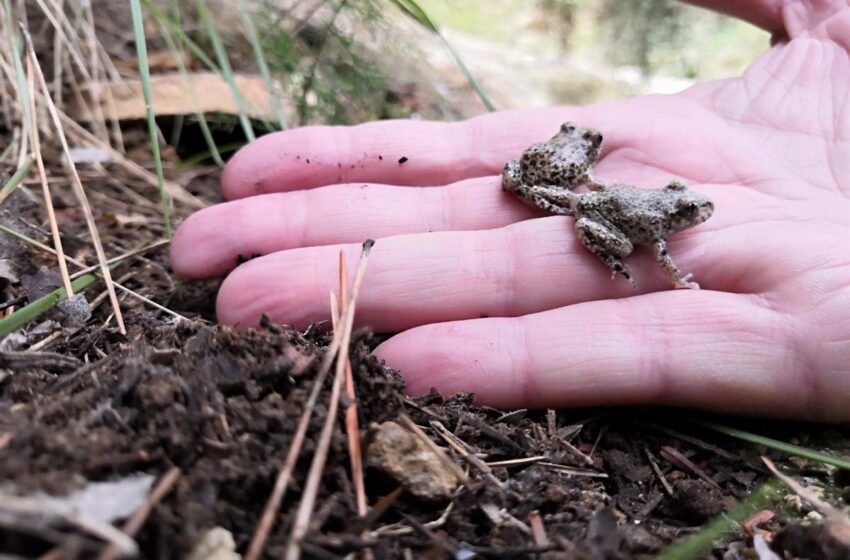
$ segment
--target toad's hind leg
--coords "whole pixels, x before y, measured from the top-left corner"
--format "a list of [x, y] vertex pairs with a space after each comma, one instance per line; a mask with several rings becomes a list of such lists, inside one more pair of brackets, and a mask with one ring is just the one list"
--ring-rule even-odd
[[607, 265], [612, 273], [612, 278], [617, 274], [621, 275], [636, 289], [636, 284], [621, 259], [631, 254], [634, 248], [630, 240], [617, 229], [586, 218], [580, 218], [575, 225], [578, 238], [584, 247], [591, 251]]
[[554, 214], [570, 216], [574, 215], [573, 207], [577, 204], [580, 196], [566, 188], [558, 187], [536, 185], [528, 188], [529, 199], [533, 205], [546, 211]]
[[668, 253], [665, 240], [657, 240], [654, 244], [654, 250], [657, 262], [661, 265], [664, 271], [674, 288], [681, 289], [700, 289], [699, 283], [689, 281], [691, 274], [687, 274], [684, 276], [680, 276], [680, 271], [671, 258]]

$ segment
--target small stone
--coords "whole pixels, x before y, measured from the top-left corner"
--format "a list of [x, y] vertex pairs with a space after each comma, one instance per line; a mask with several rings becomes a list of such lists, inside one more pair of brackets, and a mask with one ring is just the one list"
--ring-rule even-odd
[[372, 428], [372, 439], [367, 451], [367, 464], [389, 475], [413, 494], [420, 498], [434, 501], [450, 498], [460, 482], [455, 473], [445, 465], [446, 456], [440, 457], [436, 451], [425, 443], [416, 435], [394, 422], [388, 421]]
[[231, 533], [227, 530], [221, 527], [216, 527], [207, 531], [196, 545], [188, 557], [188, 560], [241, 560], [241, 555], [235, 552], [236, 548], [235, 541]]

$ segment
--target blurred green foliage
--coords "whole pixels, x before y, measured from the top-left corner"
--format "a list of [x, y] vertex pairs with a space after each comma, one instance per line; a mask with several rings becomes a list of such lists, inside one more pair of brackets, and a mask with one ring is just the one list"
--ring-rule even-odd
[[385, 72], [374, 56], [355, 36], [355, 30], [361, 33], [384, 23], [380, 3], [374, 0], [320, 0], [306, 11], [314, 15], [306, 20], [295, 18], [291, 14], [270, 5], [260, 12], [265, 15], [258, 22], [262, 42], [270, 68], [285, 88], [284, 96], [293, 101], [296, 111], [295, 124], [301, 125], [311, 123], [344, 124], [380, 117], [392, 109], [386, 106], [393, 101], [387, 94], [388, 82]]

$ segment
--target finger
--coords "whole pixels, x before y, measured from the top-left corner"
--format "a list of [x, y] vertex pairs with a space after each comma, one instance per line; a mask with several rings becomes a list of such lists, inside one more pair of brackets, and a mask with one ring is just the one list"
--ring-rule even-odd
[[361, 241], [367, 238], [379, 238], [408, 233], [454, 230], [470, 230], [495, 228], [540, 214], [510, 195], [502, 192], [499, 177], [485, 177], [433, 188], [400, 187], [370, 184], [328, 186], [312, 190], [270, 194], [235, 201], [211, 207], [194, 214], [178, 229], [171, 245], [171, 259], [176, 272], [187, 277], [207, 277], [221, 274], [235, 267], [240, 257], [302, 247]]
[[264, 193], [307, 188], [338, 183], [368, 182], [405, 185], [439, 185], [469, 178], [498, 174], [505, 161], [518, 156], [529, 144], [540, 140], [540, 135], [553, 134], [568, 116], [577, 117], [585, 111], [578, 109], [550, 109], [546, 110], [500, 113], [497, 117], [490, 115], [461, 122], [447, 123], [404, 120], [372, 122], [350, 127], [311, 126], [266, 135], [241, 149], [228, 164], [222, 178], [223, 191], [227, 198], [238, 198]]
[[[231, 199], [266, 193], [311, 188], [330, 184], [364, 182], [415, 186], [440, 185], [471, 178], [499, 174], [506, 161], [518, 158], [528, 146], [552, 136], [564, 121], [573, 120], [585, 126], [605, 131], [607, 136], [603, 148], [603, 156], [636, 141], [638, 146], [649, 145], [657, 141], [675, 146], [673, 153], [679, 153], [680, 147], [672, 136], [681, 136], [682, 126], [658, 126], [658, 121], [671, 120], [669, 108], [647, 97], [579, 107], [565, 107], [494, 113], [455, 123], [443, 123], [402, 120], [372, 122], [350, 127], [305, 127], [267, 135], [241, 149], [228, 164], [222, 178], [223, 194]], [[642, 167], [633, 163], [634, 154], [626, 154], [630, 168]], [[693, 113], [682, 106], [678, 112], [690, 119]], [[668, 105], [676, 105], [670, 97]]]
[[783, 7], [785, 2], [781, 0], [747, 0], [732, 2], [725, 0], [684, 0], [685, 2], [726, 14], [751, 23], [775, 35], [784, 34], [785, 27], [783, 16]]
[[[490, 316], [516, 316], [585, 301], [627, 296], [635, 293], [626, 281], [611, 278], [609, 269], [577, 242], [571, 218], [551, 217], [523, 221], [495, 230], [415, 234], [379, 239], [373, 250], [358, 310], [358, 321], [381, 331], [396, 331], [427, 323]], [[273, 320], [302, 327], [314, 321], [327, 318], [327, 293], [336, 288], [337, 251], [344, 248], [350, 261], [358, 258], [359, 244], [298, 249], [276, 253], [250, 261], [232, 272], [221, 287], [218, 300], [218, 317], [221, 322], [251, 326], [267, 313]], [[766, 270], [776, 270], [775, 257], [790, 246], [781, 237], [763, 234], [779, 225], [774, 223], [754, 223], [727, 235], [729, 221], [746, 222], [739, 218], [711, 221], [670, 238], [669, 252], [684, 274], [691, 271], [704, 287], [746, 291], [753, 287], [760, 287]], [[640, 291], [668, 290], [669, 284], [648, 250], [643, 250], [627, 260]], [[715, 197], [718, 214], [728, 210], [728, 199]], [[751, 241], [741, 244], [741, 235]]]
[[818, 381], [815, 363], [801, 351], [805, 329], [797, 329], [787, 316], [762, 306], [756, 296], [703, 291], [695, 292], [664, 292], [617, 300], [590, 302], [517, 318], [485, 319], [427, 325], [396, 335], [376, 349], [376, 354], [404, 375], [409, 393], [426, 394], [432, 387], [445, 394], [474, 392], [478, 403], [500, 408], [551, 407], [646, 404], [699, 408], [724, 412], [837, 421], [850, 419], [846, 403], [850, 393], [850, 379], [840, 379], [829, 390]]
[[656, 187], [674, 178], [695, 182], [746, 184], [753, 177], [781, 177], [774, 161], [755, 150], [740, 133], [706, 107], [712, 101], [698, 92], [672, 96], [650, 96], [587, 106], [495, 113], [456, 123], [404, 121], [381, 121], [350, 127], [306, 127], [264, 136], [240, 150], [230, 161], [221, 179], [225, 196], [232, 199], [266, 193], [305, 189], [331, 184], [365, 182], [411, 186], [442, 185], [470, 178], [498, 175], [507, 161], [518, 158], [528, 146], [552, 136], [567, 119], [605, 132], [602, 156], [593, 173], [603, 181], [622, 181], [641, 186]]

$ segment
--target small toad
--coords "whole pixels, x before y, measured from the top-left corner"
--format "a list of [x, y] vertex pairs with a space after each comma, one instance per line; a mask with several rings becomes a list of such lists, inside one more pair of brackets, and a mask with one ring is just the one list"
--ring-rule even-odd
[[714, 208], [713, 202], [707, 197], [689, 189], [680, 181], [673, 181], [660, 189], [643, 189], [624, 184], [599, 185], [594, 192], [576, 193], [564, 188], [536, 185], [528, 187], [526, 199], [536, 206], [555, 214], [574, 216], [576, 232], [581, 243], [609, 266], [613, 276], [620, 274], [634, 286], [634, 281], [621, 260], [633, 252], [634, 244], [653, 247], [656, 259], [675, 288], [699, 289], [698, 283], [689, 281], [691, 274], [682, 276], [667, 251], [666, 239], [671, 234], [702, 223], [712, 215]]
[[601, 184], [595, 181], [589, 173], [599, 157], [602, 141], [601, 133], [593, 129], [580, 127], [570, 121], [561, 125], [559, 132], [548, 141], [535, 144], [525, 150], [519, 161], [514, 160], [507, 163], [502, 170], [502, 189], [507, 192], [512, 192], [529, 204], [536, 205], [528, 193], [528, 189], [533, 186], [555, 187], [572, 190], [583, 183], [592, 189], [600, 188]]

